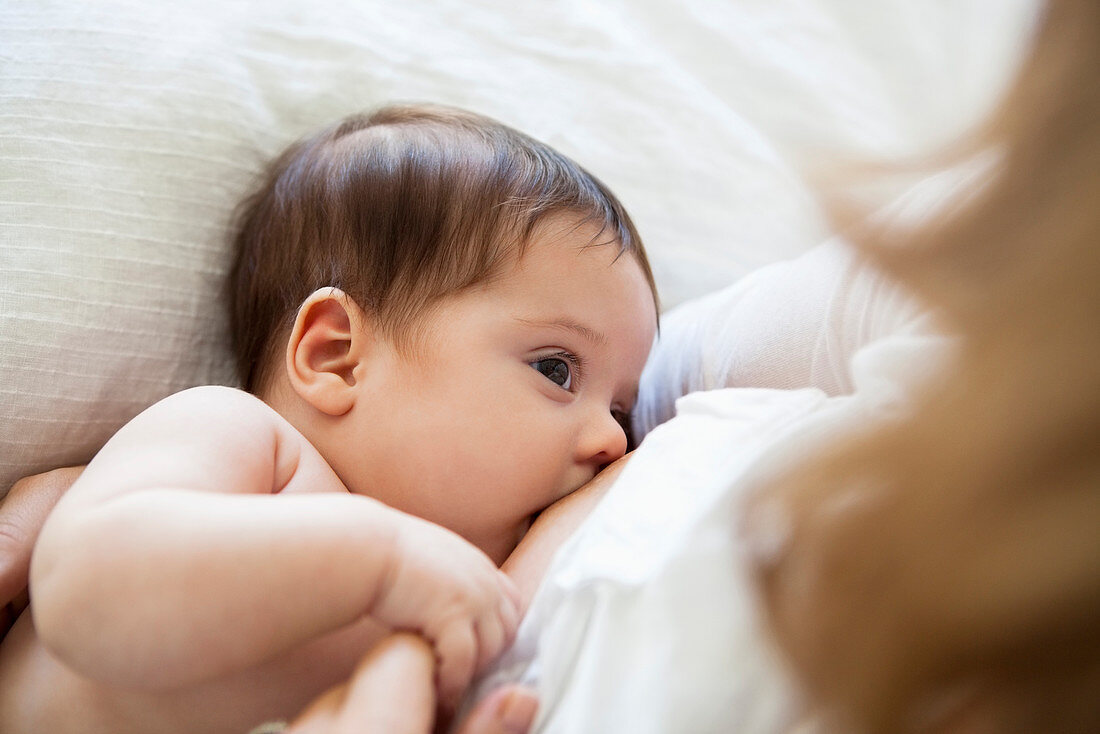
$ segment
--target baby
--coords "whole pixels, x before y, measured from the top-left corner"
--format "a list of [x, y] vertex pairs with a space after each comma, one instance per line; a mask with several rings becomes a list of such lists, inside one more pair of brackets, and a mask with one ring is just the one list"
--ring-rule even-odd
[[231, 314], [240, 376], [247, 392], [208, 385], [170, 396], [135, 418], [109, 441], [50, 516], [36, 545], [31, 575], [32, 603], [0, 647], [0, 731], [98, 734], [194, 732], [239, 734], [265, 720], [291, 717], [321, 691], [346, 678], [367, 649], [393, 629], [418, 631], [435, 647], [441, 699], [454, 702], [473, 674], [506, 646], [518, 622], [515, 589], [497, 569], [539, 511], [587, 482], [628, 447], [624, 426], [656, 328], [657, 310], [653, 280], [640, 240], [622, 206], [599, 181], [553, 149], [488, 118], [448, 108], [405, 105], [351, 118], [284, 152], [244, 211], [230, 283]]

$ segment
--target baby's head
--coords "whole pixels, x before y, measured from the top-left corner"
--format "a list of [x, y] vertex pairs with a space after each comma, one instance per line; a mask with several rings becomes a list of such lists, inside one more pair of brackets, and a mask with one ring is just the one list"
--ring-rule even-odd
[[627, 447], [623, 427], [656, 326], [656, 300], [651, 272], [635, 228], [618, 200], [598, 181], [562, 154], [492, 119], [448, 108], [405, 105], [351, 118], [291, 148], [275, 162], [260, 191], [246, 203], [231, 280], [231, 314], [240, 376], [244, 386], [270, 402], [310, 439], [349, 488], [453, 528], [497, 556], [519, 536], [529, 515], [580, 485]]

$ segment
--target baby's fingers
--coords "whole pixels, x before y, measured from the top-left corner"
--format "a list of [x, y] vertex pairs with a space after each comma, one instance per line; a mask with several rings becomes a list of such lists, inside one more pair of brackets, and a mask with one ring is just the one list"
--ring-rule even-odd
[[522, 608], [522, 595], [514, 581], [503, 572], [499, 576], [501, 586], [506, 597], [501, 602], [501, 615], [506, 630], [509, 644], [513, 638], [521, 618]]
[[447, 710], [453, 711], [472, 678], [478, 661], [478, 643], [472, 626], [467, 622], [454, 622], [444, 629], [442, 633], [435, 638], [434, 643], [439, 660], [438, 679], [440, 702]]
[[488, 615], [476, 621], [475, 625], [479, 647], [475, 672], [483, 670], [489, 663], [497, 657], [510, 641], [509, 633], [502, 618], [496, 615]]

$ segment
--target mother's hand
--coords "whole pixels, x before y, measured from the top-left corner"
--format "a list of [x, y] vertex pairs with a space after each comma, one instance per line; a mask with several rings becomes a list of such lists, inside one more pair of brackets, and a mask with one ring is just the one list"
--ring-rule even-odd
[[31, 554], [35, 542], [48, 514], [80, 474], [84, 467], [68, 467], [22, 479], [15, 484], [0, 504], [0, 639], [4, 635], [27, 604], [27, 586]]
[[[431, 734], [436, 706], [435, 687], [433, 680], [435, 663], [431, 647], [419, 636], [408, 633], [395, 633], [375, 646], [360, 664], [350, 680], [322, 695], [286, 730], [286, 734]], [[505, 686], [496, 690], [476, 705], [455, 734], [526, 734], [534, 719], [537, 703], [533, 693], [521, 686]]]

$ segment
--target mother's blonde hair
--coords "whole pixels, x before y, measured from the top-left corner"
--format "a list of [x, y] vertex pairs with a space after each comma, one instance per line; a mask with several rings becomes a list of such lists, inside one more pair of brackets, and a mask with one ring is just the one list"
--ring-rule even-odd
[[[1100, 4], [1094, 0], [1053, 0], [1047, 4], [1034, 48], [1010, 96], [979, 138], [1004, 153], [999, 173], [963, 210], [904, 236], [894, 232], [863, 237], [862, 252], [928, 302], [961, 344], [957, 359], [941, 380], [918, 389], [910, 416], [845, 439], [764, 489], [760, 500], [780, 501], [792, 515], [790, 546], [756, 570], [775, 636], [825, 718], [844, 731], [1100, 732]], [[855, 491], [871, 499], [836, 510], [836, 495]]]

